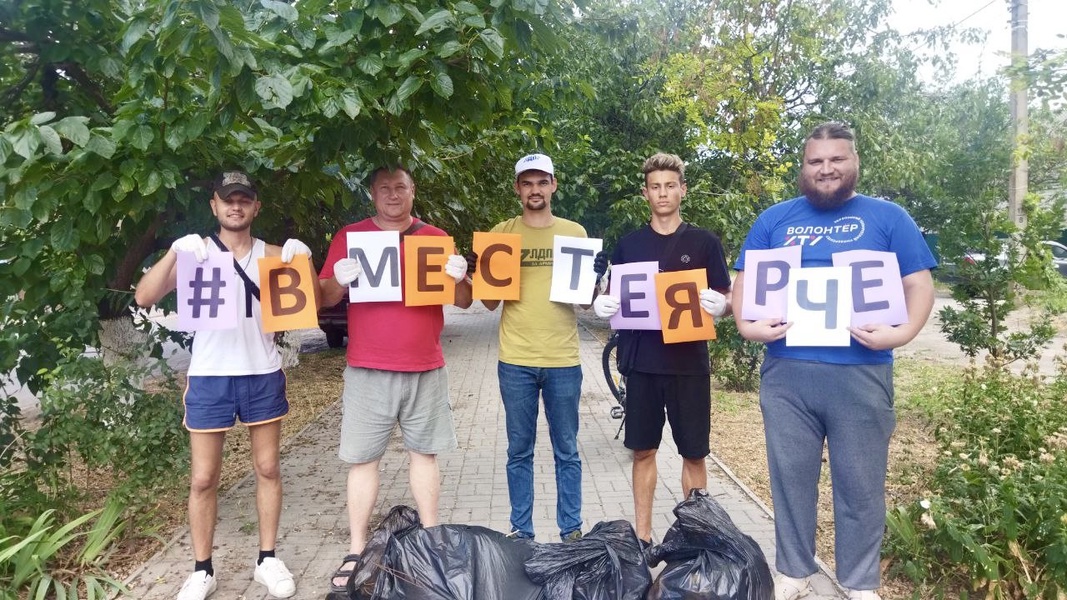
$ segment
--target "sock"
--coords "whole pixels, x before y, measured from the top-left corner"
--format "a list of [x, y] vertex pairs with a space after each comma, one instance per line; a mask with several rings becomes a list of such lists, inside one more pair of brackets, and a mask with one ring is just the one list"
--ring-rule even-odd
[[258, 565], [262, 563], [265, 558], [270, 557], [275, 557], [275, 549], [269, 550], [260, 550], [258, 559], [256, 564]]
[[213, 576], [214, 574], [211, 556], [204, 560], [195, 560], [194, 565], [194, 572], [199, 571], [206, 571], [209, 576]]

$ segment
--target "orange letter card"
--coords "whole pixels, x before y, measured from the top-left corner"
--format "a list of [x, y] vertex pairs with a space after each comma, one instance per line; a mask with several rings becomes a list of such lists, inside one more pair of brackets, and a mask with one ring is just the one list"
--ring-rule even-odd
[[706, 269], [694, 269], [692, 270], [656, 273], [655, 281], [663, 339], [666, 344], [683, 342], [715, 339], [716, 335], [713, 317], [702, 310], [699, 301], [699, 292], [708, 287]]
[[472, 245], [474, 252], [478, 254], [478, 264], [472, 279], [473, 285], [472, 293], [474, 299], [499, 300], [518, 300], [520, 296], [521, 235], [500, 233], [474, 232]]
[[454, 252], [453, 238], [444, 236], [405, 236], [404, 241], [404, 302], [406, 306], [419, 306], [451, 304], [455, 302], [455, 281], [444, 272], [444, 267], [448, 257]]
[[271, 332], [318, 327], [318, 323], [313, 286], [317, 284], [312, 275], [312, 269], [309, 257], [298, 253], [289, 264], [283, 263], [280, 257], [267, 257], [259, 259], [261, 313], [264, 332]]

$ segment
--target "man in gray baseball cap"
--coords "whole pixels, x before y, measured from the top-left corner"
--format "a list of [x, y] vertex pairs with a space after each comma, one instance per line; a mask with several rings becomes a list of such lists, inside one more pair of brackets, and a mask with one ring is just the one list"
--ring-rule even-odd
[[227, 171], [220, 174], [216, 179], [214, 183], [213, 190], [220, 198], [225, 199], [235, 192], [241, 192], [253, 199], [258, 199], [257, 189], [246, 173], [239, 171]]

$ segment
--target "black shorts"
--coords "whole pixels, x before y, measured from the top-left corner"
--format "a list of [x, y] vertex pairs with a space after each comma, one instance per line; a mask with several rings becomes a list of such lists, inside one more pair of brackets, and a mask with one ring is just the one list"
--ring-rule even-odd
[[679, 454], [684, 458], [697, 459], [706, 457], [710, 452], [710, 377], [706, 375], [664, 375], [635, 372], [628, 376], [626, 384], [625, 446], [632, 450], [644, 450], [657, 449], [660, 444], [665, 420], [669, 420]]

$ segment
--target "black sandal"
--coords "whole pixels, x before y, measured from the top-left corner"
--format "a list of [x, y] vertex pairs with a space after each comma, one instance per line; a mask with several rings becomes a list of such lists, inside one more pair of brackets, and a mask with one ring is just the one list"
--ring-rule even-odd
[[[343, 558], [341, 566], [332, 574], [330, 581], [330, 590], [334, 593], [347, 593], [347, 583], [359, 565], [360, 558], [360, 554], [348, 554]], [[339, 578], [345, 578], [345, 583], [341, 585], [335, 584], [335, 580]], [[350, 562], [355, 563], [351, 569], [345, 569], [345, 564]]]

